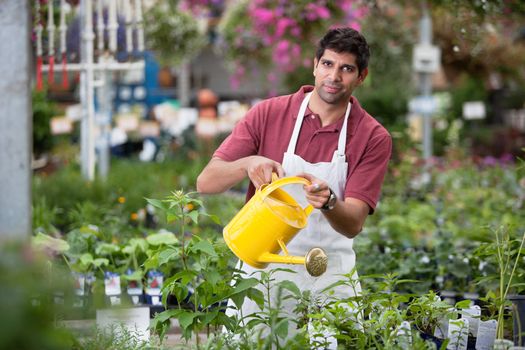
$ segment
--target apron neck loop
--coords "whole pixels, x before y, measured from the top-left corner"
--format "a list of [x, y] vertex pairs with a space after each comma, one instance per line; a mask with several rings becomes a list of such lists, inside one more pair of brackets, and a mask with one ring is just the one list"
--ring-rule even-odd
[[[298, 137], [304, 118], [305, 113], [310, 99], [313, 92], [308, 92], [305, 96], [302, 102], [299, 110], [294, 128], [288, 147], [287, 152], [291, 154], [295, 153]], [[350, 114], [351, 108], [351, 103], [349, 102], [346, 109], [344, 119], [343, 125], [339, 135], [338, 144], [338, 148], [337, 152], [338, 156], [345, 156], [346, 143], [347, 129], [348, 119]]]

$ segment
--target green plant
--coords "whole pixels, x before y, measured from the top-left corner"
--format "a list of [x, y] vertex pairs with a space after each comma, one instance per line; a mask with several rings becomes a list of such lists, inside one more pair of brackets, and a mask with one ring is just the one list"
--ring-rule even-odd
[[489, 290], [484, 300], [490, 303], [492, 307], [493, 316], [497, 319], [498, 323], [497, 328], [497, 339], [503, 339], [505, 335], [504, 331], [505, 325], [504, 321], [506, 308], [512, 304], [506, 299], [510, 292], [515, 287], [514, 278], [518, 267], [521, 262], [520, 258], [525, 252], [524, 248], [525, 236], [525, 232], [521, 237], [515, 238], [510, 233], [508, 227], [503, 226], [493, 230], [494, 236], [494, 241], [483, 243], [475, 252], [483, 259], [496, 265], [496, 273], [479, 279], [478, 283], [483, 284], [495, 281], [497, 288]]
[[160, 60], [164, 63], [170, 65], [177, 65], [184, 61], [189, 59], [198, 54], [207, 43], [204, 33], [200, 30], [198, 22], [191, 14], [180, 9], [177, 1], [158, 1], [145, 15], [148, 45], [158, 54]]
[[48, 151], [53, 147], [53, 138], [51, 134], [50, 125], [51, 118], [56, 115], [58, 111], [56, 104], [47, 98], [47, 91], [40, 91], [33, 90], [32, 96], [33, 122], [33, 151], [37, 156]]
[[[255, 278], [244, 279], [239, 276], [232, 276], [233, 270], [230, 263], [233, 257], [223, 241], [216, 238], [203, 238], [197, 235], [188, 234], [188, 226], [199, 224], [202, 217], [208, 217], [218, 223], [217, 217], [204, 212], [202, 200], [193, 197], [194, 193], [185, 193], [181, 190], [173, 192], [163, 200], [147, 199], [148, 203], [159, 209], [165, 216], [168, 223], [176, 222], [178, 228], [175, 235], [169, 232], [156, 237], [156, 243], [147, 238], [149, 244], [154, 247], [148, 253], [149, 257], [145, 264], [146, 268], [161, 268], [169, 264], [179, 263], [176, 272], [170, 277], [166, 279], [162, 289], [162, 301], [166, 307], [168, 296], [175, 296], [178, 308], [165, 311], [156, 315], [152, 327], [163, 337], [172, 317], [177, 318], [183, 331], [183, 337], [188, 340], [206, 328], [207, 333], [218, 330], [222, 325], [231, 330], [234, 326], [233, 320], [224, 314], [225, 304], [228, 299], [240, 301], [249, 296], [252, 289], [258, 282]], [[195, 339], [199, 347], [199, 339], [196, 335]]]
[[[16, 244], [3, 241], [0, 250], [0, 349], [20, 349], [31, 350], [42, 349], [47, 350], [70, 349], [73, 342], [73, 335], [67, 330], [57, 326], [57, 322], [66, 311], [64, 306], [54, 302], [54, 298], [57, 293], [62, 293], [66, 297], [72, 294], [72, 287], [66, 277], [68, 273], [58, 266], [53, 266], [45, 254], [26, 245]], [[62, 249], [67, 248], [59, 243]]]

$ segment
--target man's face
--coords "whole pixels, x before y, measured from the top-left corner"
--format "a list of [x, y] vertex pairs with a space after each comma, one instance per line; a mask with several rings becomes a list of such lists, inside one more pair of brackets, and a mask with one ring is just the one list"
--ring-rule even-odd
[[323, 55], [319, 60], [315, 59], [314, 63], [315, 89], [320, 98], [325, 102], [329, 104], [346, 104], [352, 94], [353, 90], [363, 82], [369, 70], [365, 69], [361, 72], [358, 72], [355, 54], [345, 53], [338, 53], [332, 50], [326, 49]]

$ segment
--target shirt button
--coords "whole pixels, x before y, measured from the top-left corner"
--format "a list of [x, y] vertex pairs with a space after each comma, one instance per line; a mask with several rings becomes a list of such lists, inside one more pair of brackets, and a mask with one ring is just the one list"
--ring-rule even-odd
[[313, 115], [311, 115], [311, 119], [315, 119], [315, 116]]

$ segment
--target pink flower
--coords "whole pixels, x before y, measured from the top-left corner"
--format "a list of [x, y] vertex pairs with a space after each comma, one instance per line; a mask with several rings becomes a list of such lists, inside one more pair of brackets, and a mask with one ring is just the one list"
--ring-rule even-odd
[[250, 16], [254, 19], [255, 23], [259, 24], [267, 25], [271, 24], [274, 20], [274, 15], [273, 11], [265, 8], [254, 8], [252, 7], [250, 12]]
[[309, 20], [313, 21], [319, 18], [320, 19], [326, 19], [330, 18], [330, 12], [326, 7], [318, 5], [314, 3], [309, 3], [306, 7], [307, 12], [305, 17]]
[[275, 36], [279, 38], [283, 36], [285, 33], [287, 28], [293, 26], [295, 23], [295, 21], [289, 18], [283, 17], [285, 18], [280, 18], [277, 23], [275, 32]]

